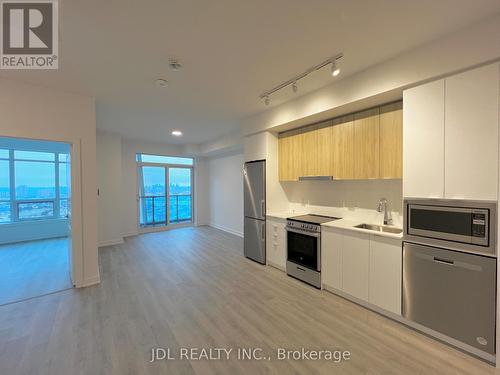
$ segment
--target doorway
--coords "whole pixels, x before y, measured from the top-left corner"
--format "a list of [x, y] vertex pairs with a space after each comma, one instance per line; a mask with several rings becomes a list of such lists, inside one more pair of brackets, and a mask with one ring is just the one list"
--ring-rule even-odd
[[139, 224], [140, 228], [161, 227], [172, 225], [187, 224], [192, 223], [193, 219], [193, 158], [160, 156], [156, 155], [137, 154], [138, 172], [138, 204]]
[[67, 143], [0, 137], [0, 305], [7, 304], [67, 289], [73, 287], [71, 275], [71, 145]]

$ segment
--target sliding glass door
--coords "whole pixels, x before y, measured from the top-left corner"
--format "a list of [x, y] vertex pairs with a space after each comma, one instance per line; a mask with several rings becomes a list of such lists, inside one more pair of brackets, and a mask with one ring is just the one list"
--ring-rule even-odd
[[141, 227], [156, 226], [164, 226], [168, 224], [192, 222], [193, 214], [193, 193], [192, 189], [193, 183], [193, 169], [190, 167], [181, 167], [165, 165], [154, 165], [147, 163], [140, 163], [138, 166], [139, 180], [139, 222]]
[[157, 225], [166, 225], [167, 221], [166, 192], [166, 168], [159, 166], [139, 166], [140, 182], [139, 211], [140, 211], [140, 226]]
[[188, 222], [192, 220], [192, 168], [187, 168], [169, 167], [169, 201], [170, 223]]

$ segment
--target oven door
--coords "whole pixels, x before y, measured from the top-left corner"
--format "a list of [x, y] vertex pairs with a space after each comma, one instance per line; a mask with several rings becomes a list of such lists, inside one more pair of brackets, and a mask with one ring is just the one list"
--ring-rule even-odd
[[313, 270], [319, 271], [321, 270], [320, 263], [320, 233], [306, 232], [290, 228], [286, 228], [287, 232], [287, 260]]
[[[488, 210], [475, 209], [460, 207], [446, 207], [410, 204], [408, 207], [408, 234], [413, 235], [450, 241], [473, 244], [484, 246], [489, 246], [488, 235]], [[476, 231], [476, 228], [481, 229]]]

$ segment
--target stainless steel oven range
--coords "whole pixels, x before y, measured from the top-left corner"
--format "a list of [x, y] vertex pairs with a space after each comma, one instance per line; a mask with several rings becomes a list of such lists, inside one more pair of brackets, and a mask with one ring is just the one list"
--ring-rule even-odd
[[403, 283], [402, 313], [412, 326], [475, 355], [491, 362], [495, 361], [496, 333], [496, 244], [497, 202], [481, 201], [406, 198], [404, 202]]
[[286, 227], [287, 233], [287, 262], [286, 266], [287, 274], [293, 277], [301, 280], [317, 288], [321, 288], [321, 224], [338, 219], [340, 218], [326, 216], [309, 214], [288, 218]]

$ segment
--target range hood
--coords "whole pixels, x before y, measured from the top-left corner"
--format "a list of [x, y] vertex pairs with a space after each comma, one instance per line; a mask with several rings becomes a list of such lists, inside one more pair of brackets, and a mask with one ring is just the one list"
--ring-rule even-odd
[[300, 176], [299, 179], [299, 181], [333, 181], [335, 177], [331, 176]]

